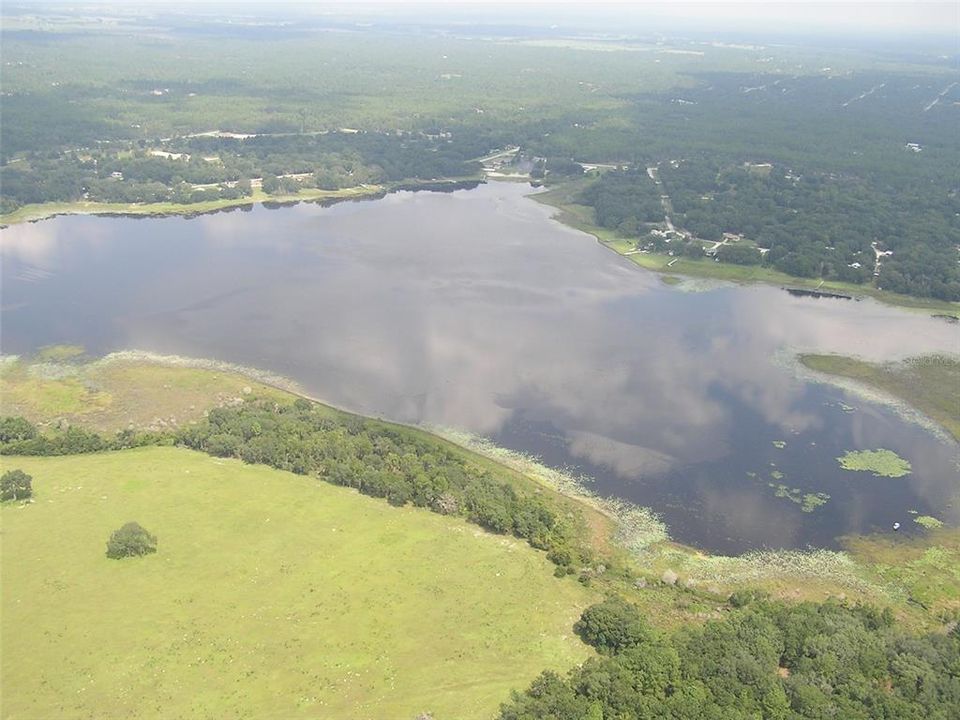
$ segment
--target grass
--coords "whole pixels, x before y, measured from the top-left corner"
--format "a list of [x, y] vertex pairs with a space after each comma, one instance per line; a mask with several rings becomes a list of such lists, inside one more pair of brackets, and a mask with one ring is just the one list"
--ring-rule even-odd
[[875, 476], [895, 478], [905, 476], [911, 473], [911, 464], [889, 449], [877, 449], [879, 450], [849, 451], [837, 460], [843, 469], [852, 471], [869, 472]]
[[[2, 629], [4, 715], [8, 717], [384, 717], [409, 718], [428, 711], [436, 718], [488, 718], [512, 688], [524, 687], [544, 668], [563, 670], [586, 658], [589, 650], [573, 636], [570, 625], [595, 596], [572, 579], [556, 580], [545, 557], [513, 539], [488, 534], [462, 521], [413, 508], [401, 508], [300, 476], [172, 448], [147, 448], [115, 453], [57, 458], [4, 458], [4, 468], [19, 467], [34, 476], [35, 504], [4, 506]], [[134, 519], [160, 538], [157, 555], [118, 561], [105, 559], [105, 542], [113, 530]]]
[[44, 346], [36, 354], [35, 359], [44, 362], [66, 362], [81, 357], [85, 351], [83, 347], [78, 345], [63, 344], [59, 345]]
[[853, 380], [870, 388], [889, 394], [915, 408], [939, 424], [955, 438], [960, 440], [960, 361], [946, 356], [929, 356], [914, 358], [898, 363], [877, 364], [849, 357], [834, 355], [817, 355], [807, 354], [800, 357], [801, 363], [808, 368], [821, 373]]
[[0, 395], [3, 415], [23, 415], [34, 423], [47, 424], [61, 420], [108, 432], [132, 427], [160, 429], [199, 419], [208, 408], [239, 400], [251, 393], [261, 397], [292, 398], [290, 394], [235, 371], [144, 361], [148, 356], [120, 353], [90, 364], [6, 362], [0, 375]]
[[933, 311], [960, 318], [960, 303], [940, 301], [929, 298], [920, 298], [879, 290], [870, 286], [837, 281], [795, 277], [768, 267], [758, 266], [745, 266], [717, 262], [708, 258], [696, 259], [657, 253], [644, 253], [624, 254], [635, 249], [634, 240], [620, 236], [615, 231], [595, 225], [592, 207], [576, 203], [577, 195], [591, 180], [583, 179], [564, 183], [532, 196], [536, 201], [558, 208], [557, 220], [593, 236], [603, 245], [622, 255], [635, 264], [645, 269], [664, 274], [706, 278], [738, 283], [762, 283], [797, 288], [830, 291], [859, 296], [869, 296], [888, 304], [927, 311]]
[[905, 590], [909, 602], [922, 606], [931, 616], [946, 618], [960, 618], [960, 529], [932, 529], [918, 537], [881, 535], [852, 537], [845, 539], [845, 545], [858, 561], [870, 566], [878, 579], [895, 584]]
[[104, 410], [110, 407], [112, 399], [109, 394], [93, 390], [86, 386], [77, 377], [65, 377], [50, 380], [31, 376], [25, 371], [11, 368], [4, 371], [2, 378], [3, 414], [22, 415], [29, 418], [50, 417], [69, 417], [75, 419], [84, 414]]

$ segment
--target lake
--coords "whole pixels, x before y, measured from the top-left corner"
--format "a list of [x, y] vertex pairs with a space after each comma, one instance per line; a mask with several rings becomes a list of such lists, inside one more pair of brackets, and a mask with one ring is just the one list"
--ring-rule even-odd
[[[910, 510], [960, 523], [958, 446], [884, 408], [830, 386], [800, 381], [790, 360], [796, 352], [834, 352], [887, 360], [928, 352], [960, 352], [958, 326], [870, 301], [796, 298], [777, 287], [693, 284], [675, 288], [550, 217], [553, 210], [528, 198], [529, 186], [495, 183], [452, 193], [397, 193], [375, 201], [235, 211], [191, 218], [62, 217], [0, 231], [2, 250], [2, 351], [25, 355], [44, 345], [73, 342], [96, 354], [129, 348], [223, 360], [273, 371], [298, 381], [311, 394], [343, 408], [405, 422], [450, 426], [487, 436], [499, 445], [536, 454], [548, 464], [590, 476], [595, 492], [626, 498], [661, 513], [675, 539], [718, 553], [767, 548], [836, 547], [838, 535], [889, 530], [895, 520], [912, 527]], [[913, 463], [912, 475], [893, 479], [842, 470], [835, 459], [849, 449], [890, 448]], [[777, 493], [771, 483], [831, 498], [811, 513]]]

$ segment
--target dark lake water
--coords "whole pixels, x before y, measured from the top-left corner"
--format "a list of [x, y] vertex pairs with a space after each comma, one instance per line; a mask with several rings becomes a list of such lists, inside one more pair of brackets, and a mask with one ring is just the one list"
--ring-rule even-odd
[[[895, 520], [911, 527], [911, 509], [957, 525], [960, 515], [957, 446], [883, 408], [824, 385], [799, 381], [787, 361], [797, 351], [853, 353], [871, 359], [892, 359], [933, 351], [960, 352], [960, 330], [953, 324], [874, 303], [793, 297], [779, 288], [722, 286], [696, 292], [674, 288], [551, 218], [551, 210], [524, 196], [530, 189], [518, 184], [497, 183], [457, 193], [400, 193], [372, 202], [231, 212], [189, 219], [61, 218], [2, 230], [2, 350], [23, 355], [50, 343], [77, 343], [96, 354], [128, 348], [219, 359], [274, 371], [299, 381], [311, 394], [356, 412], [465, 429], [593, 477], [598, 493], [625, 497], [662, 513], [674, 538], [712, 551], [737, 552], [760, 547], [834, 547], [840, 534], [889, 530]], [[913, 463], [912, 475], [892, 480], [841, 470], [835, 459], [848, 449], [890, 448]], [[829, 493], [828, 503], [809, 514], [767, 485], [772, 481], [808, 493]]]

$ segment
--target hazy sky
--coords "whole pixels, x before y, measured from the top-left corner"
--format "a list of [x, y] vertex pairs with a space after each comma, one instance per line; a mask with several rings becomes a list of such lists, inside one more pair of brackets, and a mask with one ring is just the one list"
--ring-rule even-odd
[[[383, 12], [389, 15], [424, 15], [446, 20], [458, 14], [489, 21], [510, 22], [519, 18], [540, 23], [614, 20], [655, 20], [662, 25], [713, 27], [720, 29], [769, 30], [784, 32], [826, 31], [832, 34], [864, 34], [873, 32], [900, 33], [928, 32], [955, 36], [960, 50], [960, 0], [941, 2], [864, 1], [828, 2], [804, 0], [783, 0], [776, 2], [761, 0], [675, 0], [671, 2], [646, 2], [634, 0], [601, 0], [597, 3], [578, 0], [522, 0], [518, 3], [499, 0], [458, 0], [454, 2], [412, 2], [408, 0], [350, 0], [346, 2], [317, 2], [309, 0], [94, 0], [81, 5], [86, 9], [108, 6], [130, 8], [137, 5], [148, 7], [177, 6], [181, 9], [192, 8], [202, 12], [206, 6], [235, 7], [239, 11], [276, 15], [285, 9], [321, 13], [371, 15]], [[43, 0], [32, 0], [37, 5], [52, 4]], [[31, 0], [22, 0], [10, 4], [28, 4]], [[57, 5], [73, 4], [52, 0]]]

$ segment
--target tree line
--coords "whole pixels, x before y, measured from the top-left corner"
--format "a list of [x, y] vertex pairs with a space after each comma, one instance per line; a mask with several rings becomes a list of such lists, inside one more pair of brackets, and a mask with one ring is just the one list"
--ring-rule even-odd
[[915, 636], [896, 626], [891, 613], [868, 606], [848, 607], [837, 602], [784, 605], [743, 594], [733, 597], [739, 607], [723, 619], [665, 634], [650, 627], [635, 606], [621, 599], [610, 599], [586, 609], [574, 628], [583, 640], [597, 649], [598, 655], [563, 676], [547, 671], [500, 709], [499, 720], [750, 720], [842, 719], [847, 720], [953, 720], [960, 705], [960, 630]]
[[512, 535], [547, 553], [547, 557], [557, 566], [557, 575], [570, 574], [590, 559], [576, 541], [576, 531], [554, 505], [536, 493], [522, 489], [467, 461], [461, 455], [410, 430], [358, 417], [330, 417], [303, 399], [289, 405], [251, 399], [238, 407], [212, 409], [205, 420], [173, 432], [160, 433], [123, 431], [111, 437], [73, 426], [59, 432], [43, 433], [23, 418], [0, 419], [0, 455], [60, 455], [108, 451], [155, 444], [175, 444], [220, 457], [231, 457], [317, 478], [338, 485], [351, 487], [364, 494], [379, 497], [396, 506], [411, 504], [443, 514], [460, 516], [492, 532]]

